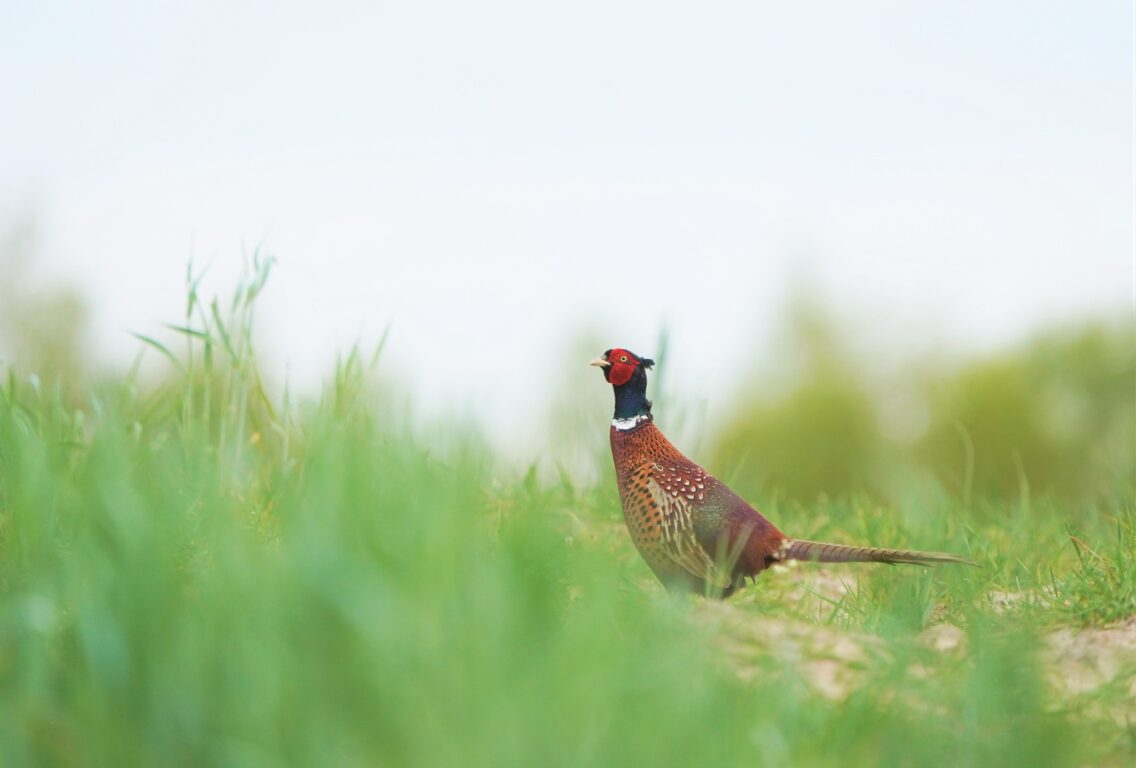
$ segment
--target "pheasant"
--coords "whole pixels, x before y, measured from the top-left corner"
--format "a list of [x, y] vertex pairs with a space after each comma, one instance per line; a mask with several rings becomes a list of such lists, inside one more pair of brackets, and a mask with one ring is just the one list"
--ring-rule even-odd
[[827, 562], [877, 562], [893, 564], [976, 563], [955, 554], [841, 545], [789, 538], [727, 486], [680, 453], [654, 425], [650, 401], [646, 398], [647, 372], [655, 362], [616, 347], [589, 364], [602, 368], [605, 379], [614, 387], [615, 405], [610, 438], [625, 522], [634, 543], [652, 571], [668, 589], [684, 589], [726, 597], [771, 565], [788, 560]]

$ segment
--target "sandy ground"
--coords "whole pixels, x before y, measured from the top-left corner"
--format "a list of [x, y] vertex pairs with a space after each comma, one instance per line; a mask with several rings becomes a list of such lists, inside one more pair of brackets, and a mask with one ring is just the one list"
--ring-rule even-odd
[[[832, 700], [843, 700], [864, 681], [867, 670], [890, 655], [885, 642], [878, 637], [804, 620], [756, 615], [735, 601], [699, 600], [695, 612], [696, 621], [717, 627], [720, 645], [741, 677], [748, 678], [760, 673], [760, 664], [772, 657], [802, 670], [809, 686]], [[1122, 726], [1136, 721], [1136, 616], [1122, 623], [1100, 628], [1061, 628], [1048, 631], [1040, 638], [1040, 653], [1051, 695], [1050, 706], [1055, 709], [1077, 708], [1092, 717], [1104, 717]], [[818, 568], [782, 575], [776, 588], [780, 600], [838, 600], [856, 584], [854, 574]], [[919, 644], [935, 654], [965, 661], [968, 641], [966, 630], [950, 623], [936, 623], [918, 635]], [[912, 673], [933, 675], [933, 656], [930, 664], [911, 666]], [[1018, 596], [995, 596], [1010, 605]]]

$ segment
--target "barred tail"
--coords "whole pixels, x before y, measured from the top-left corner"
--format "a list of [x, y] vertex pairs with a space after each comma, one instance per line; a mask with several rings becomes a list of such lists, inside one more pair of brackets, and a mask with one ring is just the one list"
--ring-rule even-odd
[[780, 560], [795, 560], [831, 563], [838, 562], [876, 562], [892, 564], [905, 564], [928, 565], [940, 563], [955, 563], [977, 566], [975, 562], [963, 557], [949, 553], [916, 551], [854, 546], [799, 540], [788, 540], [779, 554]]

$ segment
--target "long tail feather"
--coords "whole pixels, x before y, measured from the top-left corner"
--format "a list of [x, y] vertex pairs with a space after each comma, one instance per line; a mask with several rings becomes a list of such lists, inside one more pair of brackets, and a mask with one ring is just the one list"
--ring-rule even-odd
[[790, 540], [780, 553], [780, 559], [833, 563], [838, 562], [876, 562], [892, 564], [907, 564], [928, 565], [940, 563], [956, 563], [977, 566], [975, 562], [963, 557], [949, 553], [916, 551], [844, 545], [803, 540]]

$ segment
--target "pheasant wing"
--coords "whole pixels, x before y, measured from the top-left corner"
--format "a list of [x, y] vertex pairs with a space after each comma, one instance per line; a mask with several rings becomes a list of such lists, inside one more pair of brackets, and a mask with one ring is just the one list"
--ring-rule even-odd
[[646, 484], [652, 501], [658, 512], [661, 534], [659, 542], [662, 552], [685, 570], [696, 577], [721, 588], [729, 587], [730, 577], [716, 566], [713, 559], [701, 543], [695, 529], [695, 504], [704, 500], [709, 478], [699, 468], [654, 464]]

